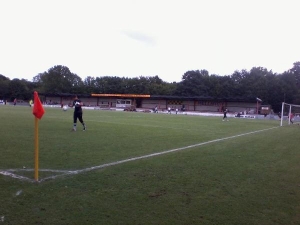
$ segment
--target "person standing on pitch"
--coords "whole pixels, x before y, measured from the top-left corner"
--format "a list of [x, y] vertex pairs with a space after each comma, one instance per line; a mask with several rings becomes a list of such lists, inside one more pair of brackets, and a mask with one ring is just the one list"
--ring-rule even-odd
[[292, 113], [291, 112], [289, 117], [290, 119], [290, 123], [293, 124], [294, 114]]
[[75, 95], [72, 107], [74, 107], [73, 121], [74, 123], [72, 131], [76, 131], [77, 122], [77, 118], [80, 121], [83, 126], [83, 131], [87, 130], [86, 129], [86, 127], [82, 117], [83, 112], [82, 111], [82, 106], [83, 104], [81, 100], [76, 96]]
[[224, 116], [223, 115], [223, 120], [224, 122], [226, 118], [227, 121], [229, 121], [227, 117], [227, 113], [228, 111], [226, 107], [224, 111], [223, 110]]

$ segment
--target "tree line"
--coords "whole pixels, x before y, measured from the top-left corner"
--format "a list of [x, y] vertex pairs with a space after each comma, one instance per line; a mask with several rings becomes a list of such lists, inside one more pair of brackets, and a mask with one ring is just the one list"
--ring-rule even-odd
[[249, 99], [258, 97], [263, 100], [263, 104], [271, 104], [274, 110], [279, 111], [283, 101], [294, 104], [300, 105], [300, 62], [295, 62], [292, 68], [280, 74], [273, 73], [272, 71], [262, 67], [254, 67], [249, 71], [245, 70], [235, 71], [230, 75], [223, 76], [211, 74], [206, 70], [191, 70], [183, 74], [181, 82], [166, 82], [157, 76], [149, 77], [142, 76], [134, 78], [111, 76], [94, 77], [88, 76], [84, 80], [76, 74], [72, 73], [68, 67], [60, 65], [56, 65], [48, 70], [33, 77], [33, 81], [29, 81], [24, 79], [10, 79], [0, 74], [0, 99], [11, 101], [15, 98], [25, 100], [31, 99], [33, 91], [35, 90], [41, 93], [62, 94], [60, 93], [77, 94], [105, 93], [130, 94], [145, 94], [167, 96], [198, 97], [207, 97], [217, 99], [225, 99], [232, 98]]

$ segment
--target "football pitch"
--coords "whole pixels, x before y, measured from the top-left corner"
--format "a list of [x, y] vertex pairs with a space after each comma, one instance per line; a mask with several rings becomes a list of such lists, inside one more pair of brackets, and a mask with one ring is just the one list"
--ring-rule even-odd
[[71, 132], [73, 112], [71, 108], [65, 112], [58, 108], [45, 108], [46, 113], [39, 122], [39, 182], [34, 181], [34, 117], [29, 106], [0, 106], [0, 150], [1, 155], [0, 174], [0, 224], [28, 225], [33, 224], [106, 224], [168, 224], [173, 225], [205, 224], [238, 225], [245, 224], [274, 225], [300, 224], [300, 126], [294, 125], [279, 127], [280, 121], [233, 118], [223, 122], [221, 117], [157, 114], [149, 113], [90, 110], [84, 110], [83, 118], [87, 126], [87, 131], [82, 131], [82, 125], [78, 123], [76, 132]]

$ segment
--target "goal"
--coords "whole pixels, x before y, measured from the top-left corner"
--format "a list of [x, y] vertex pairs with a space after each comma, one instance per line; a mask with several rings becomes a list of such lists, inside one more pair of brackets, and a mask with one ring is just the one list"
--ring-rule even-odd
[[286, 125], [290, 125], [294, 123], [298, 123], [299, 125], [300, 119], [300, 105], [291, 104], [283, 102], [282, 105], [282, 107], [280, 119], [281, 119], [280, 126]]

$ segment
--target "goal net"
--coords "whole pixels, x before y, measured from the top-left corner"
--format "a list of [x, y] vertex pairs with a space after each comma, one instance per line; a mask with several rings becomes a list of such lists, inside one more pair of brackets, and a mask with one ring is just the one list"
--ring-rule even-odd
[[281, 117], [280, 115], [281, 122], [280, 124], [281, 126], [286, 125], [290, 125], [295, 123], [299, 124], [300, 120], [300, 105], [289, 104], [284, 102], [282, 104]]

